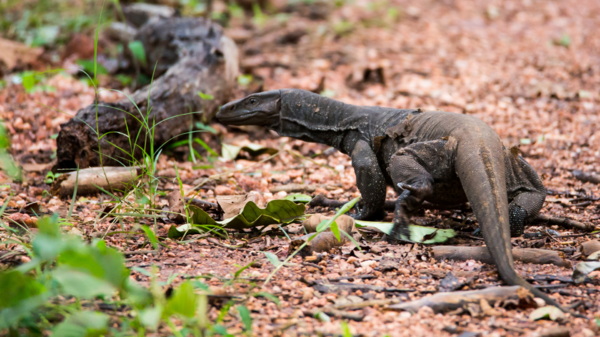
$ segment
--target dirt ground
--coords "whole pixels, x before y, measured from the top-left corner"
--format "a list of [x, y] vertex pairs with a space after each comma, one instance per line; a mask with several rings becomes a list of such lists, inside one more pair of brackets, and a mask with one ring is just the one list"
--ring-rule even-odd
[[[458, 112], [475, 116], [492, 126], [507, 147], [518, 146], [524, 158], [538, 171], [549, 193], [541, 213], [600, 225], [600, 186], [575, 180], [572, 171], [599, 172], [600, 160], [600, 2], [592, 0], [532, 1], [471, 1], [467, 0], [370, 2], [358, 0], [340, 7], [300, 4], [283, 20], [274, 19], [254, 28], [235, 20], [226, 32], [241, 48], [241, 69], [263, 84], [262, 89], [295, 88], [314, 90], [347, 103]], [[535, 283], [561, 285], [546, 289], [558, 302], [587, 316], [591, 321], [569, 316], [561, 322], [528, 319], [534, 308], [498, 308], [499, 315], [435, 314], [428, 307], [413, 314], [390, 311], [379, 305], [345, 310], [361, 317], [360, 321], [330, 315], [330, 321], [321, 321], [311, 315], [320, 308], [366, 300], [398, 299], [406, 301], [434, 294], [449, 270], [467, 283], [462, 290], [500, 284], [495, 267], [475, 261], [435, 261], [427, 245], [393, 245], [381, 240], [381, 234], [365, 232], [362, 253], [350, 244], [324, 255], [318, 264], [305, 264], [299, 256], [290, 260], [294, 265], [280, 269], [269, 283], [264, 282], [274, 268], [262, 252], [271, 252], [283, 260], [289, 254], [289, 239], [276, 227], [257, 235], [251, 232], [233, 235], [231, 241], [213, 237], [188, 237], [183, 243], [164, 238], [161, 253], [128, 255], [128, 266], [148, 269], [157, 264], [162, 281], [174, 275], [174, 284], [198, 275], [225, 294], [242, 296], [252, 313], [254, 336], [343, 335], [343, 320], [353, 336], [548, 336], [565, 326], [573, 337], [599, 335], [600, 300], [599, 273], [591, 274], [592, 282], [577, 285], [550, 278]], [[215, 203], [215, 194], [255, 193], [259, 204], [288, 195], [271, 189], [288, 184], [320, 185], [312, 194], [345, 201], [359, 196], [350, 158], [325, 146], [279, 137], [275, 133], [255, 128], [228, 128], [213, 122], [217, 134], [201, 135], [209, 144], [252, 142], [280, 150], [280, 154], [268, 160], [269, 155], [215, 162], [212, 169], [197, 169], [187, 158], [185, 146], [159, 159], [160, 188], [167, 192], [177, 187], [174, 166], [176, 162], [188, 196], [195, 193], [192, 188], [208, 177], [231, 171], [203, 185], [196, 197]], [[46, 82], [57, 90], [29, 94], [15, 84], [0, 91], [0, 118], [4, 120], [12, 138], [12, 153], [26, 171], [25, 183], [3, 184], [0, 193], [0, 203], [14, 190], [8, 210], [16, 210], [33, 201], [64, 216], [71, 201], [48, 195], [49, 186], [43, 182], [57, 147], [53, 136], [78, 109], [93, 103], [94, 90], [72, 77], [57, 74]], [[97, 213], [109, 199], [105, 194], [78, 198], [74, 213], [75, 229], [88, 239], [116, 230], [127, 230], [145, 222], [131, 217], [119, 224], [97, 220]], [[552, 226], [562, 237], [513, 237], [513, 246], [559, 250], [574, 265], [585, 258], [580, 252], [581, 242], [599, 238], [597, 234], [573, 236], [584, 232]], [[315, 290], [312, 281], [337, 281], [391, 288], [411, 288], [412, 292], [344, 290], [334, 294]], [[470, 212], [426, 210], [414, 218], [417, 223], [438, 227], [470, 217]], [[573, 268], [516, 263], [515, 268], [523, 277], [572, 276]], [[126, 252], [151, 249], [141, 233], [137, 235], [114, 234], [103, 237], [108, 244]], [[243, 324], [236, 315], [228, 315], [224, 320], [230, 334], [240, 334]], [[482, 246], [479, 239], [460, 236], [453, 244]], [[241, 274], [243, 281], [230, 284], [235, 271], [253, 261], [257, 262]], [[279, 306], [267, 297], [248, 296], [263, 291], [273, 294], [281, 300]], [[121, 98], [119, 93], [103, 91], [100, 99], [111, 101]], [[307, 209], [307, 213], [334, 214], [334, 210], [319, 207]], [[549, 228], [542, 223], [528, 227], [525, 233], [536, 233]], [[144, 284], [148, 282], [146, 274], [134, 270], [131, 277]], [[165, 238], [172, 223], [159, 223], [159, 234]], [[471, 235], [476, 226], [464, 226], [459, 229]], [[218, 306], [209, 313], [213, 320], [220, 314]], [[396, 195], [389, 188], [388, 200]], [[299, 227], [294, 224], [288, 228], [292, 232]], [[2, 265], [20, 261], [0, 261]], [[167, 207], [166, 197], [159, 200]], [[159, 334], [168, 334], [166, 327]]]

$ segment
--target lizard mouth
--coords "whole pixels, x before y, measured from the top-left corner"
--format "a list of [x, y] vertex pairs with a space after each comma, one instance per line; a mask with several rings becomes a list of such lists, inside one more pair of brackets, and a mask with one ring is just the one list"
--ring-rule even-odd
[[256, 112], [252, 112], [248, 113], [232, 115], [223, 115], [217, 114], [217, 118], [220, 122], [228, 124], [242, 124], [246, 121], [256, 116]]

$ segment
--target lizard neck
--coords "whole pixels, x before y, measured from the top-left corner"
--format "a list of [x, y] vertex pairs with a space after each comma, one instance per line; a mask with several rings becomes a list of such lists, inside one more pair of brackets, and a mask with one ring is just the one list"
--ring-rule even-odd
[[281, 92], [281, 106], [279, 123], [272, 128], [282, 136], [286, 136], [306, 141], [325, 144], [340, 149], [345, 133], [350, 130], [346, 125], [347, 119], [356, 114], [356, 107], [307, 91], [294, 89], [283, 89]]

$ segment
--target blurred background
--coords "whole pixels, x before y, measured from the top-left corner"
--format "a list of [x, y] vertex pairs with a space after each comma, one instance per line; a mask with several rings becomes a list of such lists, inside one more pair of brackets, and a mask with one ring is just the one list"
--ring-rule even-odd
[[[239, 49], [239, 68], [233, 94], [218, 104], [256, 91], [288, 87], [301, 88], [356, 104], [445, 110], [476, 115], [492, 125], [509, 146], [516, 145], [533, 160], [544, 159], [537, 167], [593, 166], [597, 163], [600, 137], [596, 136], [599, 72], [600, 37], [595, 32], [599, 23], [600, 4], [594, 0], [514, 1], [429, 0], [425, 1], [391, 0], [313, 0], [211, 1], [195, 0], [119, 1], [1, 0], [0, 5], [0, 86], [3, 90], [0, 114], [11, 134], [14, 154], [26, 163], [33, 155], [37, 162], [50, 162], [56, 155], [55, 140], [61, 123], [92, 102], [94, 81], [99, 87], [132, 93], [151, 82], [152, 74], [152, 51], [135, 39], [136, 33], [148, 21], [182, 17], [205, 17], [224, 28], [224, 35], [233, 40]], [[103, 90], [99, 99], [113, 102], [124, 96]], [[94, 49], [98, 25], [97, 67], [94, 66]], [[568, 151], [556, 158], [556, 151]]]

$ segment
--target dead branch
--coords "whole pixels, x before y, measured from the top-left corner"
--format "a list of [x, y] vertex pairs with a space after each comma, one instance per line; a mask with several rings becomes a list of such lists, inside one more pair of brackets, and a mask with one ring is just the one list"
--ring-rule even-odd
[[324, 293], [339, 293], [343, 291], [346, 291], [350, 293], [359, 290], [363, 292], [373, 291], [376, 292], [394, 292], [398, 293], [413, 292], [417, 290], [410, 288], [389, 288], [364, 284], [360, 284], [339, 282], [328, 282], [314, 281], [309, 283], [309, 285], [314, 287], [318, 291]]
[[144, 255], [148, 254], [157, 255], [160, 253], [156, 250], [138, 250], [134, 251], [124, 251], [123, 254], [127, 256], [128, 255]]
[[588, 182], [596, 184], [600, 184], [600, 175], [595, 173], [588, 173], [578, 170], [574, 170], [575, 171], [572, 171], [573, 175], [576, 179], [581, 181], [584, 182]]
[[356, 313], [348, 312], [337, 310], [333, 308], [326, 307], [319, 310], [303, 310], [303, 314], [307, 316], [314, 317], [320, 312], [322, 312], [328, 315], [340, 318], [348, 319], [356, 321], [361, 321], [364, 319], [364, 315], [361, 313]]
[[370, 300], [354, 303], [339, 304], [332, 306], [336, 309], [348, 309], [352, 310], [354, 309], [358, 309], [370, 306], [382, 306], [400, 303], [401, 301], [400, 299], [396, 298], [392, 299], [374, 300]]
[[[465, 261], [471, 259], [483, 262], [489, 264], [494, 264], [494, 260], [491, 256], [487, 247], [474, 247], [452, 246], [436, 246], [431, 247], [433, 256], [436, 260], [442, 260], [446, 259], [451, 260]], [[512, 250], [514, 260], [525, 263], [540, 264], [552, 264], [562, 267], [571, 268], [571, 263], [564, 258], [564, 253], [556, 251], [539, 249], [518, 249], [516, 248]]]
[[319, 188], [330, 190], [336, 189], [342, 186], [338, 184], [316, 185], [294, 184], [287, 184], [285, 185], [277, 186], [270, 188], [270, 193], [276, 193], [282, 191], [284, 191], [288, 193], [307, 192], [309, 193], [314, 192]]
[[391, 305], [387, 307], [388, 309], [402, 311], [416, 312], [421, 308], [427, 306], [431, 308], [436, 313], [442, 313], [464, 308], [470, 305], [479, 305], [484, 300], [492, 306], [499, 302], [500, 305], [515, 304], [513, 305], [525, 304], [529, 305], [533, 303], [533, 295], [527, 290], [520, 286], [511, 286], [509, 287], [493, 287], [480, 290], [439, 293], [432, 296], [405, 303]]
[[592, 224], [586, 224], [578, 221], [563, 217], [553, 217], [541, 214], [533, 221], [536, 222], [545, 222], [549, 225], [557, 225], [569, 228], [579, 229], [585, 231], [592, 231], [597, 228]]

